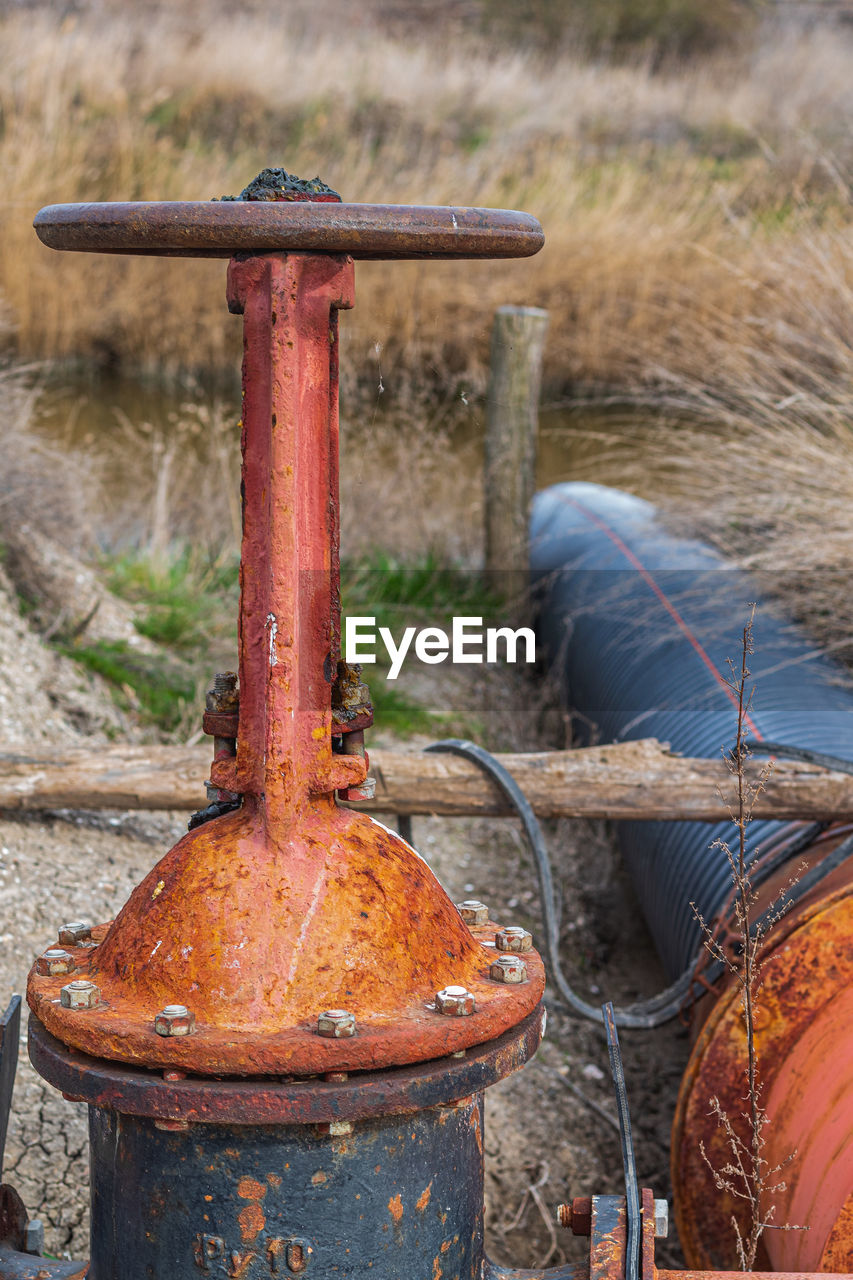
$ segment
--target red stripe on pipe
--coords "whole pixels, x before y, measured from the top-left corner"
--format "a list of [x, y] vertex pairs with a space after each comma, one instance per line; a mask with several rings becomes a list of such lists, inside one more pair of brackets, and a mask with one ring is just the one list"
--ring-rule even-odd
[[[738, 708], [738, 698], [686, 622], [648, 570], [617, 533], [592, 511], [576, 500], [563, 498], [608, 536], [617, 548], [640, 574], [643, 579], [675, 622], [704, 664], [714, 677], [736, 709]], [[744, 712], [744, 720], [756, 739], [760, 741], [763, 736], [747, 712]]]

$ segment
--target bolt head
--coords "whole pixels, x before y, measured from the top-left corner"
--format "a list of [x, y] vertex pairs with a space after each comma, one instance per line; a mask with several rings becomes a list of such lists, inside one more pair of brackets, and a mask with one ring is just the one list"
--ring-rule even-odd
[[96, 984], [86, 979], [76, 979], [60, 989], [60, 999], [62, 1007], [73, 1009], [88, 1009], [96, 1007], [100, 1000], [100, 990]]
[[495, 936], [495, 947], [500, 952], [507, 952], [518, 953], [532, 950], [532, 936], [530, 932], [520, 927], [514, 926], [509, 926], [498, 931]]
[[654, 1199], [655, 1234], [656, 1238], [662, 1239], [668, 1237], [668, 1203], [666, 1199]]
[[355, 1016], [346, 1010], [334, 1009], [321, 1012], [318, 1017], [317, 1032], [320, 1036], [328, 1038], [345, 1038], [354, 1036], [356, 1032]]
[[490, 978], [494, 981], [507, 984], [514, 983], [523, 983], [527, 981], [527, 969], [524, 961], [511, 955], [500, 955], [491, 965], [489, 971]]
[[464, 986], [450, 985], [435, 994], [435, 1004], [437, 1011], [442, 1014], [453, 1016], [466, 1016], [475, 1013], [475, 997]]
[[65, 945], [78, 945], [91, 939], [92, 926], [84, 922], [77, 921], [61, 925], [58, 932], [58, 941]]
[[50, 948], [37, 958], [36, 965], [36, 972], [42, 976], [58, 976], [73, 973], [76, 969], [76, 965], [72, 956], [65, 949], [55, 948]]
[[489, 912], [488, 906], [477, 900], [467, 900], [457, 904], [457, 907], [463, 920], [470, 925], [484, 925], [488, 922]]
[[186, 1006], [178, 1004], [172, 1004], [164, 1007], [154, 1018], [154, 1028], [157, 1034], [165, 1037], [176, 1036], [185, 1036], [191, 1034], [195, 1028], [195, 1016]]

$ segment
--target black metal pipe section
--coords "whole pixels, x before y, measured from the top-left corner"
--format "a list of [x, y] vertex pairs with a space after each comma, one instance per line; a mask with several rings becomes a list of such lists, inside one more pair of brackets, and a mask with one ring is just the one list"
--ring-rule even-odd
[[482, 1094], [454, 1104], [354, 1123], [345, 1134], [324, 1133], [314, 1126], [192, 1125], [182, 1131], [166, 1132], [150, 1119], [90, 1108], [92, 1207], [90, 1280], [189, 1280], [288, 1275], [399, 1280], [400, 1276], [441, 1274], [467, 1280], [479, 1280], [483, 1255]]
[[[89, 1103], [92, 1214], [89, 1280], [246, 1280], [305, 1273], [319, 1280], [356, 1280], [368, 1275], [379, 1280], [482, 1280], [573, 1280], [573, 1267], [533, 1272], [494, 1267], [483, 1253], [483, 1089], [522, 1066], [537, 1049], [545, 1026], [540, 1006], [521, 1023], [495, 1040], [450, 1057], [387, 1071], [355, 1073], [325, 1080], [214, 1080], [171, 1076], [92, 1058], [59, 1043], [33, 1016], [30, 1020], [30, 1055], [38, 1070], [68, 1097]], [[7, 1280], [24, 1280], [13, 1270]], [[0, 1258], [0, 1280], [7, 1278]]]
[[[589, 483], [555, 485], [536, 495], [531, 516], [531, 571], [537, 603], [537, 632], [583, 740], [604, 742], [656, 737], [684, 755], [713, 758], [732, 745], [736, 727], [736, 699], [726, 684], [729, 659], [740, 665], [742, 631], [756, 600], [755, 653], [749, 664], [755, 689], [749, 720], [750, 736], [788, 743], [853, 760], [853, 690], [845, 671], [819, 652], [815, 641], [761, 599], [761, 580], [737, 570], [708, 545], [670, 533], [653, 505], [626, 493]], [[710, 921], [720, 912], [732, 888], [726, 859], [710, 846], [716, 838], [732, 839], [733, 824], [631, 822], [618, 824], [621, 847], [643, 910], [668, 973], [676, 977], [696, 958], [703, 939], [690, 902]], [[799, 824], [755, 820], [749, 827], [750, 858], [759, 857], [800, 830]]]

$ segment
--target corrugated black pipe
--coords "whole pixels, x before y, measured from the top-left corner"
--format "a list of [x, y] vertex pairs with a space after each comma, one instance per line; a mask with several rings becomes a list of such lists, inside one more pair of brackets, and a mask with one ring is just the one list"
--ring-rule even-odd
[[[853, 690], [848, 674], [820, 652], [814, 640], [762, 601], [761, 581], [737, 570], [706, 544], [670, 534], [653, 505], [623, 492], [589, 483], [556, 484], [536, 495], [531, 516], [531, 568], [537, 602], [537, 637], [554, 669], [580, 735], [587, 741], [604, 742], [656, 737], [684, 755], [713, 758], [732, 746], [736, 727], [736, 700], [725, 684], [730, 659], [739, 669], [743, 628], [756, 601], [755, 653], [750, 663], [755, 689], [750, 716], [752, 738], [783, 742], [853, 760]], [[696, 958], [703, 940], [690, 902], [710, 921], [720, 912], [732, 889], [727, 861], [710, 845], [718, 837], [732, 839], [732, 824], [635, 822], [619, 824], [619, 839], [640, 903], [669, 976], [677, 976]], [[755, 858], [799, 833], [803, 824], [754, 820], [749, 829], [750, 856]]]

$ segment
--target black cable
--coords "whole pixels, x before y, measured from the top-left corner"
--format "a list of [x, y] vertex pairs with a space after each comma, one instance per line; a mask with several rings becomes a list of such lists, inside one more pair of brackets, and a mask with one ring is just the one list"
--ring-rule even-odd
[[[455, 754], [472, 762], [493, 780], [516, 810], [535, 861], [545, 928], [545, 949], [551, 977], [564, 1004], [582, 1017], [600, 1024], [601, 1010], [583, 1000], [571, 987], [562, 971], [559, 953], [559, 926], [556, 913], [550, 860], [540, 825], [530, 804], [519, 785], [497, 758], [483, 748], [467, 740], [444, 739], [425, 748], [429, 752]], [[623, 1028], [649, 1030], [662, 1025], [679, 1014], [693, 985], [696, 967], [694, 962], [671, 985], [649, 999], [613, 1010], [616, 1020]], [[794, 886], [787, 896], [789, 907], [853, 853], [852, 836]], [[704, 976], [712, 983], [724, 972], [725, 964], [716, 959], [707, 965]], [[809, 837], [808, 827], [793, 844], [785, 847], [785, 862], [797, 853]], [[775, 743], [761, 743], [773, 755], [802, 750]], [[853, 764], [825, 756], [809, 763], [831, 761], [830, 768], [845, 766], [844, 771], [853, 773]], [[779, 913], [775, 904], [756, 921], [756, 927], [768, 923], [771, 916]], [[755, 883], [763, 882], [780, 861], [777, 854]], [[818, 754], [803, 751], [803, 757]]]
[[[494, 781], [516, 810], [535, 860], [545, 927], [545, 949], [551, 977], [564, 1003], [581, 1016], [600, 1024], [601, 1011], [578, 996], [567, 981], [561, 967], [559, 953], [559, 931], [554, 901], [553, 881], [549, 857], [540, 826], [531, 806], [516, 780], [491, 753], [471, 742], [457, 739], [446, 739], [428, 746], [425, 751], [455, 754], [473, 762]], [[675, 1017], [680, 1010], [692, 982], [692, 969], [679, 976], [675, 983], [648, 1001], [614, 1010], [620, 1026], [631, 1029], [652, 1029]]]
[[625, 1280], [639, 1280], [642, 1224], [638, 1178], [624, 1070], [612, 1002], [606, 1002], [601, 1008], [607, 1041], [610, 1064], [616, 1097], [620, 1134], [620, 1139], [626, 1194], [626, 1213], [627, 1223], [625, 1265]]
[[840, 757], [790, 745], [766, 740], [756, 741], [750, 740], [748, 750], [751, 755], [773, 755], [783, 759], [788, 759], [821, 766], [829, 770], [853, 775], [853, 762]]

